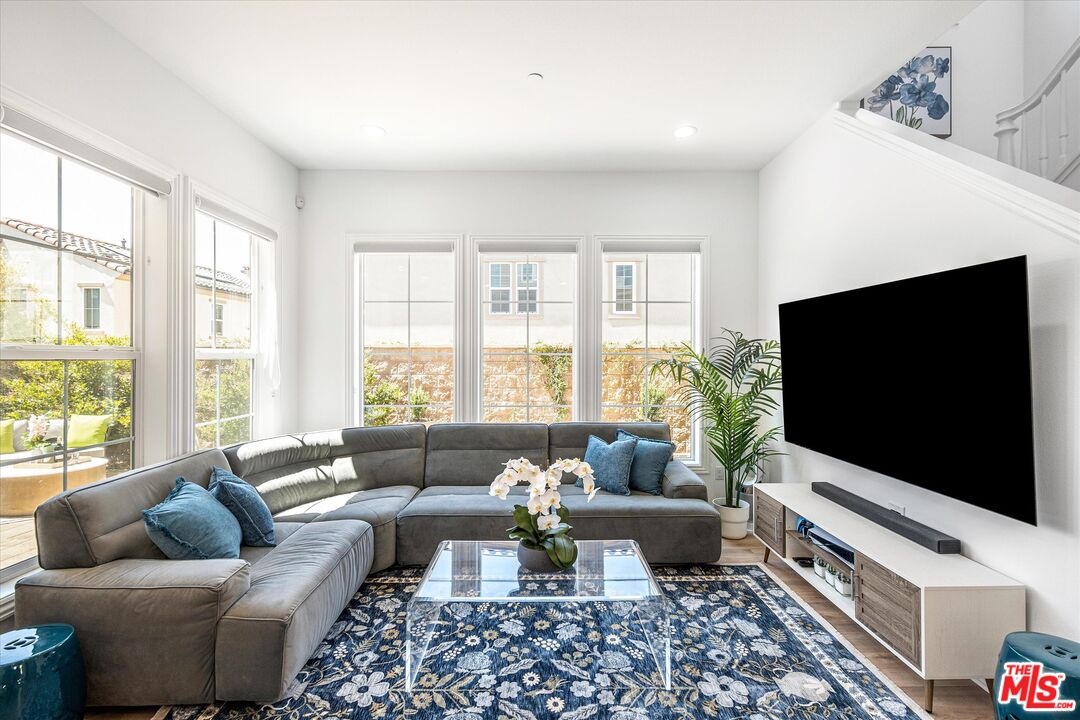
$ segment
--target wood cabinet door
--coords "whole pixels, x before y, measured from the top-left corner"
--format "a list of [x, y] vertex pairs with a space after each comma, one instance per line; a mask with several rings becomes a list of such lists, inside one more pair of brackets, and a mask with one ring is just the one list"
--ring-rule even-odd
[[755, 488], [754, 495], [754, 533], [759, 539], [782, 557], [785, 557], [785, 508], [778, 502], [764, 493], [760, 492]]
[[918, 587], [861, 554], [856, 554], [855, 583], [856, 618], [899, 654], [921, 670], [921, 592]]

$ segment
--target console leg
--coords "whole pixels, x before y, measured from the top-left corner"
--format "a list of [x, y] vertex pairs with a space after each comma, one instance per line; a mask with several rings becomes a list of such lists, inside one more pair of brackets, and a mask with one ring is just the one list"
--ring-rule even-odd
[[765, 546], [763, 560], [764, 563], [767, 563], [770, 557], [771, 551], [771, 549], [767, 546]]
[[995, 678], [987, 678], [986, 681], [986, 685], [989, 693], [991, 697], [992, 703], [993, 705], [994, 697], [994, 692]]
[[934, 682], [931, 678], [930, 680], [925, 680], [924, 691], [924, 695], [923, 708], [929, 713], [933, 713]]

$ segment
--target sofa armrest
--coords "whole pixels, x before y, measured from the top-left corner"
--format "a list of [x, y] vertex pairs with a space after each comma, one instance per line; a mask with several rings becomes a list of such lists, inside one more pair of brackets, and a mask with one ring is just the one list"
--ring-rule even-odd
[[708, 500], [707, 487], [704, 480], [680, 461], [672, 460], [666, 467], [662, 483], [662, 492], [665, 497], [675, 499], [695, 499]]
[[85, 659], [88, 705], [153, 705], [173, 703], [206, 703], [214, 701], [214, 660], [216, 631], [219, 618], [247, 591], [250, 584], [248, 562], [236, 559], [178, 561], [123, 559], [92, 567], [44, 570], [20, 580], [15, 589], [16, 626], [58, 622], [73, 625]]

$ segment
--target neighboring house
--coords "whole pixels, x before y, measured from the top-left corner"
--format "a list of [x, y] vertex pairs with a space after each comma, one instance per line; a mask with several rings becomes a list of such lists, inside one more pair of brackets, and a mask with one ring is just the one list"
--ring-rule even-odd
[[[55, 335], [57, 316], [62, 313], [64, 325], [75, 324], [91, 335], [128, 336], [131, 315], [131, 249], [125, 240], [118, 245], [66, 232], [58, 242], [57, 230], [14, 219], [0, 218], [0, 262], [3, 266], [0, 306], [0, 324], [5, 342], [20, 343], [42, 342]], [[196, 331], [197, 338], [210, 338], [214, 332], [221, 338], [248, 337], [250, 332], [251, 279], [219, 271], [216, 275], [216, 294], [213, 273], [209, 268], [195, 267]], [[53, 296], [57, 282], [61, 283], [61, 311], [45, 299]], [[58, 248], [65, 251], [59, 268], [51, 252]]]

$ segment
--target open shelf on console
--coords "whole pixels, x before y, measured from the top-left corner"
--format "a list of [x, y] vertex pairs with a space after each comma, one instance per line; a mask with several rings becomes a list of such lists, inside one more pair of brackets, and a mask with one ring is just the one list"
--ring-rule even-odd
[[796, 547], [801, 547], [814, 556], [819, 557], [826, 562], [838, 568], [847, 568], [850, 574], [854, 572], [854, 564], [842, 558], [823, 547], [807, 540], [800, 534], [796, 531], [787, 529], [786, 533], [788, 541], [796, 543]]

